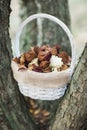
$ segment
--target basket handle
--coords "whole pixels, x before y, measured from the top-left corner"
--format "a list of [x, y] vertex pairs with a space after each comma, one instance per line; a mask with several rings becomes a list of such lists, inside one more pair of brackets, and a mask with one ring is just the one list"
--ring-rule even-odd
[[51, 15], [43, 13], [38, 13], [40, 14], [36, 14], [32, 15], [25, 20], [20, 26], [17, 32], [15, 40], [15, 45], [14, 43], [15, 47], [15, 51], [17, 51], [15, 53], [17, 57], [20, 56], [19, 43], [21, 33], [25, 25], [31, 21], [38, 18], [46, 18], [58, 24], [66, 33], [70, 41], [72, 53], [72, 59], [70, 69], [70, 71], [73, 71], [74, 68], [76, 63], [76, 59], [75, 55], [76, 57], [75, 45], [73, 37], [71, 33], [67, 27], [62, 21], [55, 17]]

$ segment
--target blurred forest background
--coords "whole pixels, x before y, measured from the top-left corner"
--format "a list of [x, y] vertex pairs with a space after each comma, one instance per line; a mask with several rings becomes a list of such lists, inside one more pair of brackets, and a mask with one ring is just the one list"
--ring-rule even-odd
[[[69, 0], [69, 6], [71, 21], [71, 27], [72, 33], [74, 37], [76, 44], [76, 48], [78, 53], [77, 53], [78, 55], [77, 56], [78, 58], [81, 54], [85, 44], [87, 41], [87, 16], [86, 17], [87, 13], [87, 0]], [[20, 5], [18, 0], [12, 0], [11, 3], [11, 7], [12, 11], [10, 17], [10, 36], [13, 43], [16, 33], [16, 32], [21, 22], [19, 15], [19, 13]]]

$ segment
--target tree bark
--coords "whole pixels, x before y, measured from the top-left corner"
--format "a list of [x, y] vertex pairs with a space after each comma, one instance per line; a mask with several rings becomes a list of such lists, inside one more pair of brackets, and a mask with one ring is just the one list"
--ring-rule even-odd
[[57, 110], [56, 115], [53, 126], [49, 129], [52, 130], [59, 130], [57, 129], [62, 130], [86, 130], [87, 128], [87, 42], [86, 45], [81, 57], [80, 58], [79, 62], [76, 68], [70, 84], [66, 93]]
[[26, 106], [23, 96], [19, 93], [18, 88], [16, 81], [14, 81], [12, 74], [11, 68], [10, 65], [12, 56], [11, 49], [11, 42], [9, 36], [9, 15], [11, 11], [10, 6], [10, 0], [0, 0], [0, 129], [3, 130], [30, 130], [36, 130], [36, 127], [34, 127], [34, 124], [27, 113], [28, 113], [28, 108]]
[[[3, 130], [42, 130], [43, 128], [39, 128], [32, 119], [29, 113], [29, 111], [26, 103], [23, 96], [20, 93], [16, 82], [13, 78], [11, 69], [10, 65], [12, 56], [11, 47], [11, 42], [9, 36], [9, 29], [8, 31], [9, 25], [9, 15], [11, 10], [10, 9], [10, 0], [1, 0], [0, 3], [0, 97], [0, 129]], [[87, 80], [87, 44], [80, 60], [72, 78], [71, 84], [69, 86], [67, 91], [65, 95], [62, 99], [58, 105], [58, 100], [56, 106], [57, 107], [51, 106], [53, 107], [52, 109], [53, 111], [56, 107], [57, 109], [56, 116], [52, 122], [51, 123], [50, 130], [86, 130], [87, 128], [87, 109], [86, 111], [87, 105], [87, 86], [86, 88]], [[50, 100], [50, 103], [54, 103], [53, 106], [55, 103], [57, 101], [52, 102]], [[44, 127], [44, 130], [49, 129]]]
[[[46, 19], [40, 19], [35, 21], [33, 21], [28, 24], [25, 28], [22, 33], [21, 40], [21, 45], [20, 47], [22, 51], [25, 50], [25, 51], [29, 49], [29, 47], [38, 44], [36, 45], [48, 44], [52, 45], [55, 44], [59, 44], [68, 51], [69, 55], [71, 51], [70, 46], [69, 40], [67, 36], [63, 30], [58, 25], [51, 21]], [[55, 1], [49, 0], [21, 0], [20, 3], [21, 4], [20, 15], [22, 19], [23, 20], [30, 16], [30, 15], [38, 13], [45, 13], [50, 14], [60, 19], [61, 20], [70, 28], [70, 18], [68, 4], [68, 0], [53, 0]]]

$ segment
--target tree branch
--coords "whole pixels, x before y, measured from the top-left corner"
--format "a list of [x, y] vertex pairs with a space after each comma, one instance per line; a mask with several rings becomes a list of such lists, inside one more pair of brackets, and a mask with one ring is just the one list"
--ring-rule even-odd
[[72, 79], [67, 91], [57, 110], [55, 119], [54, 123], [52, 127], [50, 127], [50, 130], [59, 130], [57, 129], [62, 130], [85, 130], [83, 129], [87, 128], [87, 42], [86, 45], [78, 64], [72, 77]]
[[28, 114], [28, 108], [26, 106], [23, 96], [19, 93], [18, 86], [16, 82], [13, 78], [10, 65], [10, 61], [12, 56], [11, 51], [11, 42], [9, 36], [9, 32], [8, 27], [9, 29], [9, 24], [10, 6], [10, 0], [1, 0], [0, 3], [0, 129], [3, 130], [26, 130], [36, 130], [36, 126], [35, 125], [31, 119]]

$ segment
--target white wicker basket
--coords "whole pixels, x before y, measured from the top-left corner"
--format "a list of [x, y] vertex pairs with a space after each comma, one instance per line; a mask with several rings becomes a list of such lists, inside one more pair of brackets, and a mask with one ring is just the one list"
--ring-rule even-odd
[[41, 14], [35, 14], [27, 18], [21, 25], [17, 33], [16, 38], [15, 45], [16, 55], [17, 57], [21, 55], [20, 52], [19, 47], [19, 43], [20, 37], [22, 30], [27, 23], [35, 19], [40, 18], [46, 18], [52, 21], [53, 21], [59, 25], [66, 33], [70, 41], [72, 52], [72, 59], [70, 67], [66, 70], [65, 70], [58, 72], [53, 72], [55, 71], [48, 73], [41, 73], [28, 70], [22, 71], [18, 71], [18, 65], [13, 60], [11, 64], [11, 65], [13, 72], [14, 77], [18, 83], [20, 92], [25, 96], [26, 96], [30, 97], [34, 99], [49, 100], [54, 100], [59, 98], [63, 96], [67, 87], [66, 87], [69, 82], [74, 69], [76, 63], [75, 52], [75, 46], [72, 34], [71, 33], [65, 24], [57, 18], [51, 15], [47, 14], [39, 13]]

